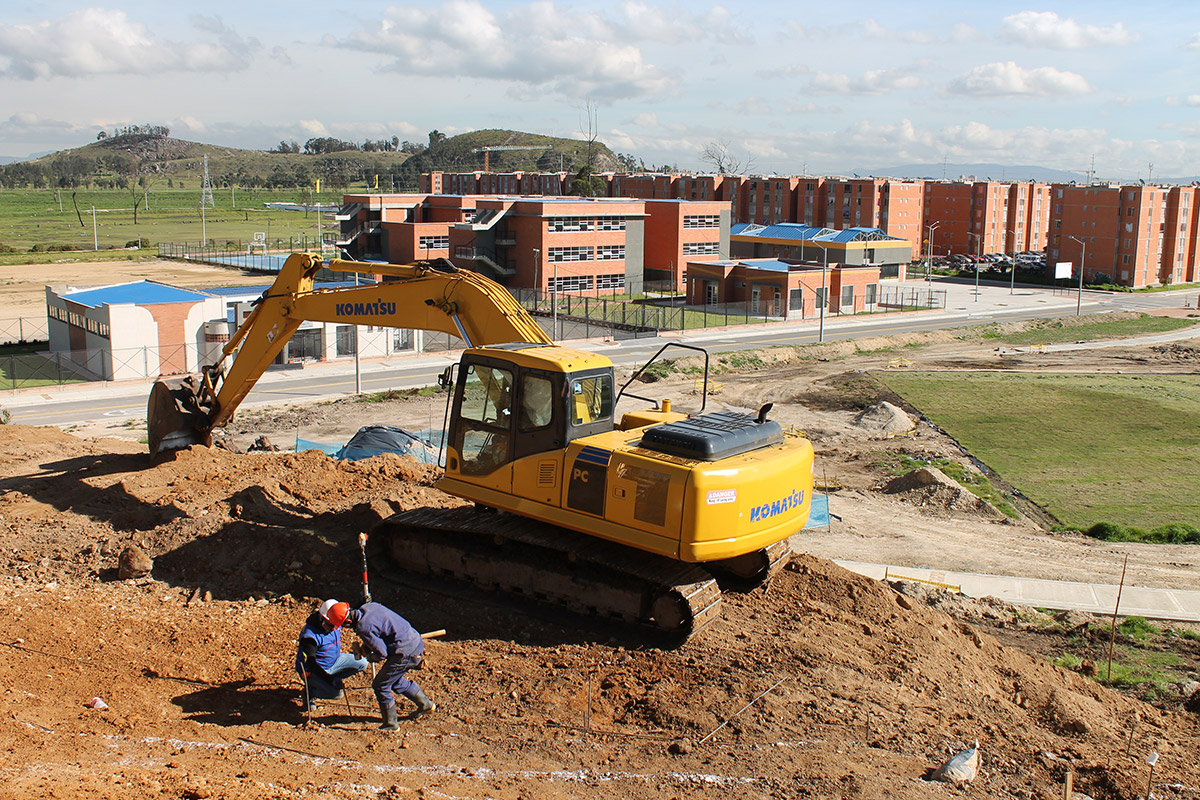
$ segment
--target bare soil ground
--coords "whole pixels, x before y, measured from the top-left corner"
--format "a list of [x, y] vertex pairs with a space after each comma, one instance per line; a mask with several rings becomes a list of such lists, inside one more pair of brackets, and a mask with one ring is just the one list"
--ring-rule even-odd
[[[1067, 770], [1075, 770], [1075, 789], [1104, 800], [1145, 795], [1149, 753], [1160, 754], [1152, 791], [1157, 798], [1200, 798], [1200, 715], [1177, 702], [1150, 704], [1045, 662], [1060, 646], [1010, 609], [985, 613], [850, 574], [825, 559], [832, 557], [1113, 582], [1123, 553], [1131, 552], [1129, 583], [1191, 587], [1199, 575], [1194, 548], [1116, 546], [1048, 533], [1032, 520], [1009, 522], [936, 493], [883, 494], [878, 454], [897, 451], [967, 460], [955, 443], [920, 421], [908, 436], [890, 437], [855, 417], [885, 397], [864, 370], [887, 367], [887, 356], [855, 356], [833, 344], [816, 359], [723, 376], [709, 403], [747, 409], [774, 400], [773, 418], [806, 430], [818, 448], [819, 475], [843, 486], [830, 500], [841, 521], [794, 538], [797, 560], [766, 588], [725, 598], [723, 618], [681, 649], [663, 650], [608, 629], [431, 580], [376, 585], [376, 593], [423, 630], [447, 628], [419, 679], [440, 708], [392, 735], [379, 733], [369, 690], [353, 689], [346, 704], [327, 704], [305, 725], [293, 663], [295, 634], [320, 598], [358, 596], [358, 532], [395, 509], [459, 503], [432, 487], [436, 471], [390, 455], [344, 464], [315, 453], [238, 453], [263, 433], [285, 447], [296, 433], [342, 441], [364, 424], [440, 425], [440, 398], [317, 404], [243, 413], [224, 437], [230, 448], [197, 448], [151, 467], [132, 428], [80, 431], [0, 425], [0, 609], [10, 625], [0, 644], [0, 745], [9, 755], [0, 765], [0, 797], [323, 797], [550, 798], [565, 797], [926, 798], [932, 796], [1058, 798]], [[923, 368], [1195, 370], [1198, 352], [1131, 347], [1084, 354], [1012, 355], [934, 335], [907, 355]], [[982, 755], [980, 775], [968, 789], [929, 784], [926, 772], [978, 738]], [[148, 578], [117, 580], [117, 554], [134, 543], [156, 560]], [[699, 404], [690, 380], [668, 380], [644, 389], [685, 409]], [[1196, 648], [1182, 652], [1195, 671]], [[86, 707], [97, 696], [108, 709]]]
[[45, 286], [67, 285], [77, 287], [100, 286], [142, 280], [153, 280], [184, 288], [208, 288], [224, 286], [270, 284], [270, 277], [240, 270], [172, 261], [125, 262], [119, 261], [73, 261], [74, 256], [65, 256], [61, 263], [26, 265], [0, 266], [0, 318], [9, 319], [20, 317], [45, 317]]

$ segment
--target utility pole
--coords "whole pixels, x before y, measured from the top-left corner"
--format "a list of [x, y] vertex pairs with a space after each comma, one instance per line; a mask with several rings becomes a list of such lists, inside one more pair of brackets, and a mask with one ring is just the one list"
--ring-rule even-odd
[[1082, 239], [1072, 236], [1068, 237], [1081, 244], [1081, 257], [1080, 261], [1077, 306], [1077, 316], [1081, 315], [1081, 305], [1083, 282], [1083, 276], [1086, 253], [1086, 242]]
[[96, 206], [92, 205], [91, 209], [93, 220], [94, 246], [94, 250], [98, 251], [98, 234], [96, 220], [96, 212], [95, 207]]

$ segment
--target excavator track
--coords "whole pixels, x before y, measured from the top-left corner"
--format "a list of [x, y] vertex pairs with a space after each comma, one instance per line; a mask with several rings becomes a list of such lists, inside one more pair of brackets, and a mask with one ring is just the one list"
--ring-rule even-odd
[[422, 508], [399, 513], [379, 523], [370, 537], [377, 557], [381, 546], [394, 565], [412, 572], [452, 578], [472, 583], [486, 590], [520, 596], [596, 618], [615, 620], [653, 631], [681, 644], [720, 616], [721, 590], [712, 575], [701, 567], [648, 553], [635, 552], [619, 545], [522, 517], [464, 507], [453, 509]]

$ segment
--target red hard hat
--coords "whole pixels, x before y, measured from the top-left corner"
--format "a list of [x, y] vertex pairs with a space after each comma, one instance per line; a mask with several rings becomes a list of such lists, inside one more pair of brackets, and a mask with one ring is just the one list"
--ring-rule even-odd
[[335, 602], [327, 601], [321, 607], [320, 614], [329, 624], [335, 628], [341, 627], [347, 618], [350, 607], [347, 602]]

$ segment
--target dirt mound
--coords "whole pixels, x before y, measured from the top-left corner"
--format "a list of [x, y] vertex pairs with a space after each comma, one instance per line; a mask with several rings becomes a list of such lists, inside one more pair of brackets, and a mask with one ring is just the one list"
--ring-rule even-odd
[[854, 424], [878, 435], [899, 434], [905, 433], [914, 429], [914, 424], [907, 414], [900, 408], [887, 401], [882, 401], [871, 406], [859, 414], [854, 419]]
[[331, 560], [343, 545], [386, 515], [411, 507], [456, 505], [460, 502], [431, 488], [435, 477], [431, 469], [406, 457], [383, 455], [356, 462], [339, 462], [319, 452], [237, 454], [201, 446], [177, 453], [173, 459], [152, 465], [142, 445], [111, 440], [80, 440], [55, 429], [0, 425], [0, 551], [0, 568], [24, 578], [45, 582], [70, 577], [103, 577], [116, 570], [119, 552], [132, 543], [155, 561], [155, 576], [198, 581], [203, 573], [207, 589], [226, 597], [302, 592], [312, 584], [306, 570]]
[[1195, 362], [1200, 361], [1200, 348], [1176, 343], [1154, 346], [1149, 349], [1158, 359], [1173, 362]]
[[924, 467], [893, 479], [882, 487], [882, 492], [897, 496], [902, 502], [927, 510], [962, 513], [998, 519], [1005, 516], [989, 503], [966, 490], [962, 486], [935, 467]]

